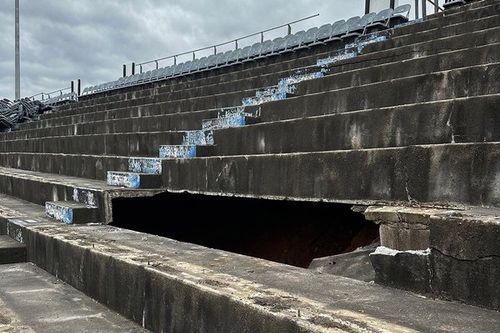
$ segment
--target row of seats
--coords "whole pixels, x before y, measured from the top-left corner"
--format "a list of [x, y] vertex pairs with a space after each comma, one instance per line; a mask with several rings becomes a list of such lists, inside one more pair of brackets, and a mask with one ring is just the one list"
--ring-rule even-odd
[[341, 20], [334, 23], [312, 28], [306, 31], [302, 31], [282, 37], [234, 50], [216, 54], [175, 65], [121, 78], [115, 81], [83, 89], [83, 95], [91, 94], [164, 79], [230, 65], [277, 55], [334, 41], [340, 41], [359, 36], [377, 30], [382, 30], [407, 21], [411, 7], [410, 5], [403, 5], [393, 9], [385, 9], [378, 13], [370, 13], [361, 17], [357, 16], [346, 20]]
[[68, 92], [70, 93], [60, 94], [58, 95], [51, 98], [50, 98], [43, 100], [43, 103], [46, 105], [54, 105], [62, 102], [75, 101], [77, 100], [77, 94], [74, 92]]

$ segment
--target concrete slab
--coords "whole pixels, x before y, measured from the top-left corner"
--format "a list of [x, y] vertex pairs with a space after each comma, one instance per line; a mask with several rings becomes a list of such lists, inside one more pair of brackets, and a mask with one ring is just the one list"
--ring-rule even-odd
[[31, 264], [0, 265], [0, 328], [0, 332], [35, 332], [39, 333], [96, 332], [148, 332], [136, 324], [115, 313], [44, 271]]
[[29, 251], [29, 259], [89, 295], [129, 318], [155, 331], [175, 327], [180, 331], [253, 332], [327, 332], [334, 328], [352, 332], [496, 332], [500, 324], [500, 313], [457, 303], [434, 300], [402, 291], [341, 277], [293, 267], [149, 235], [106, 226], [66, 226], [61, 224], [24, 222], [21, 218], [8, 222], [10, 230], [22, 229]]

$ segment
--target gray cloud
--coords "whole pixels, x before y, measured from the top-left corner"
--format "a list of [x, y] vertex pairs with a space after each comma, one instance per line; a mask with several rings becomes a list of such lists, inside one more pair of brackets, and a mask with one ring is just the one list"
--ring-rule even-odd
[[[72, 1], [68, 0], [21, 0], [21, 87], [23, 97], [68, 86], [71, 80], [81, 78], [85, 86], [117, 79], [121, 73], [121, 64], [136, 61], [144, 61], [222, 42], [312, 14], [320, 13], [319, 17], [294, 27], [295, 31], [352, 16], [362, 14], [364, 1], [332, 0], [328, 1], [306, 0], [278, 0], [256, 1], [214, 0], [103, 0]], [[1, 0], [0, 5], [0, 90], [0, 97], [14, 98], [14, 0]], [[273, 38], [277, 33], [270, 33], [266, 37]]]

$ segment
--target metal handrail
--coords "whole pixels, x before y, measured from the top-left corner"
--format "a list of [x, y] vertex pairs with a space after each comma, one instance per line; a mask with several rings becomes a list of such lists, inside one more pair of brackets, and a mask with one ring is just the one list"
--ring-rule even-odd
[[71, 87], [66, 87], [68, 88], [64, 88], [58, 89], [48, 93], [42, 92], [29, 97], [28, 98], [34, 101], [36, 97], [41, 95], [43, 101], [45, 96], [49, 98], [51, 98], [51, 96], [49, 95], [59, 92], [60, 95], [63, 95], [63, 91], [70, 90], [71, 92]]
[[315, 17], [320, 16], [319, 12], [318, 14], [312, 15], [271, 28], [247, 35], [225, 42], [189, 51], [175, 54], [169, 56], [147, 61], [140, 63], [133, 63], [133, 72], [135, 72], [135, 68], [139, 67], [141, 74], [143, 65], [153, 64], [153, 62], [158, 70], [159, 66], [159, 62], [170, 59], [174, 59], [174, 65], [178, 64], [177, 63], [177, 57], [185, 55], [192, 54], [193, 56], [193, 60], [196, 59], [196, 52], [212, 49], [214, 50], [214, 54], [217, 54], [217, 48], [226, 45], [234, 43], [236, 49], [238, 49], [239, 42], [245, 39], [256, 36], [261, 35], [261, 42], [265, 41], [264, 40], [264, 34], [271, 31], [286, 27], [288, 27], [288, 34], [292, 33], [291, 25], [308, 20]]

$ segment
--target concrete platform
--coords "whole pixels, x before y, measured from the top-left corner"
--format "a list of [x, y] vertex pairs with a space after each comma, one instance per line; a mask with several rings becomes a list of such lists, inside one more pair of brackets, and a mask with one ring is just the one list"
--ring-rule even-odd
[[149, 332], [146, 330], [117, 314], [39, 268], [29, 263], [23, 264], [0, 265], [0, 331], [16, 333], [27, 332], [47, 333], [88, 332]]
[[433, 300], [406, 292], [332, 275], [319, 273], [257, 259], [106, 226], [67, 226], [50, 223], [27, 223], [19, 219], [8, 222], [10, 230], [22, 229], [29, 251], [29, 259], [89, 295], [155, 332], [175, 326], [177, 331], [240, 332], [327, 332], [333, 328], [353, 332], [496, 332], [500, 324], [500, 313], [457, 303]]

